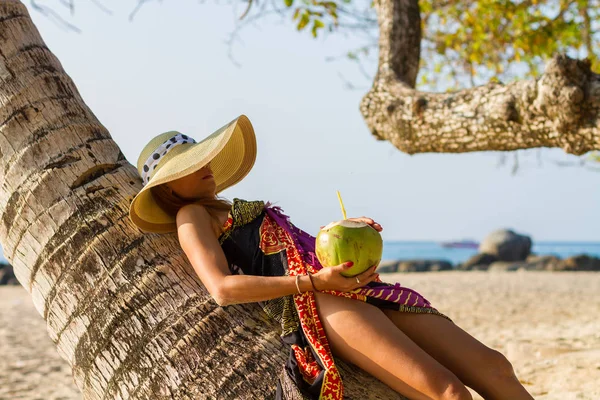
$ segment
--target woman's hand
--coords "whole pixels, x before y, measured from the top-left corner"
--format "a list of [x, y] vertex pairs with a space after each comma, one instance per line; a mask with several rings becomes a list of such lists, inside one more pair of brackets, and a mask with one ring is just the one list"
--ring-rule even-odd
[[367, 217], [362, 216], [364, 217], [352, 218], [347, 218], [350, 220], [354, 221], [363, 222], [369, 225], [379, 232], [381, 232], [383, 229], [380, 224], [379, 224], [372, 219]]
[[[348, 218], [348, 220], [363, 222], [369, 225], [379, 232], [381, 232], [383, 229], [380, 224], [379, 224], [372, 219], [367, 217], [362, 217], [352, 218]], [[320, 229], [324, 229], [324, 226], [321, 226]]]
[[[327, 290], [337, 290], [345, 292], [351, 291], [364, 286], [369, 282], [377, 279], [379, 274], [375, 273], [377, 266], [376, 264], [360, 274], [352, 277], [346, 277], [340, 274], [341, 272], [349, 269], [354, 264], [351, 262], [347, 262], [336, 266], [324, 267], [316, 273], [311, 275], [314, 289], [318, 291]], [[357, 283], [356, 277], [358, 277], [360, 283]]]

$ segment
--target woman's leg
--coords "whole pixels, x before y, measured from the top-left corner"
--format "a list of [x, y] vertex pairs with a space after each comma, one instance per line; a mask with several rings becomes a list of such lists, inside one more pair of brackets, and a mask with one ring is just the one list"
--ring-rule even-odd
[[516, 400], [533, 398], [521, 384], [515, 375], [511, 364], [501, 353], [486, 346], [453, 323], [442, 317], [431, 314], [415, 314], [385, 309], [383, 311], [395, 325], [424, 350], [455, 374], [459, 379], [486, 399], [507, 399]]
[[414, 400], [427, 399], [472, 399], [471, 394], [455, 375], [420, 348], [394, 325], [380, 309], [364, 302], [319, 292], [315, 292], [318, 313], [327, 336], [333, 354], [360, 367], [385, 383], [396, 391]]

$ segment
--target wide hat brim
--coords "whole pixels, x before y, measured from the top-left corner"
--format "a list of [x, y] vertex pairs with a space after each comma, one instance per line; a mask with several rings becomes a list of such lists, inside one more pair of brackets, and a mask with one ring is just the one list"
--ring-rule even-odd
[[242, 180], [252, 168], [255, 162], [257, 149], [254, 129], [248, 118], [244, 114], [240, 116], [220, 128], [198, 143], [184, 144], [173, 148], [173, 153], [177, 149], [178, 153], [168, 159], [160, 161], [154, 174], [149, 181], [132, 200], [129, 210], [129, 217], [139, 228], [146, 232], [165, 233], [173, 232], [177, 230], [175, 218], [163, 210], [156, 202], [150, 189], [161, 184], [183, 177], [200, 169], [210, 163], [216, 185], [216, 193], [220, 192]]

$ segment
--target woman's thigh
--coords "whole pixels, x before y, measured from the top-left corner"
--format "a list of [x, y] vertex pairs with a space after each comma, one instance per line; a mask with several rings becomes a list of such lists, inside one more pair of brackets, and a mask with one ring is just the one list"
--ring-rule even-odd
[[364, 302], [319, 292], [315, 292], [318, 313], [325, 330], [333, 354], [358, 366], [376, 377], [398, 392], [412, 399], [435, 399], [447, 397], [460, 398], [471, 398], [469, 392], [455, 375], [421, 348], [399, 329], [393, 323], [380, 309]]
[[383, 311], [395, 325], [419, 346], [456, 375], [460, 380], [480, 393], [489, 392], [487, 381], [493, 384], [493, 375], [500, 376], [504, 375], [508, 377], [512, 375], [512, 368], [500, 353], [486, 346], [449, 320], [435, 314], [414, 314], [387, 309]]

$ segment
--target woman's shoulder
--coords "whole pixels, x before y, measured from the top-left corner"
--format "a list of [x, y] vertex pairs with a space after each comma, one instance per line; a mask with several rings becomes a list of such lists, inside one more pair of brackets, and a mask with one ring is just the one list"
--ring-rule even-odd
[[195, 218], [196, 216], [201, 215], [208, 216], [208, 213], [206, 209], [203, 205], [194, 203], [190, 203], [182, 206], [177, 211], [176, 216], [176, 220], [179, 224], [179, 222], [185, 219]]

